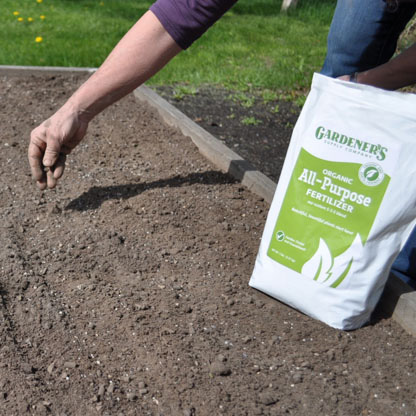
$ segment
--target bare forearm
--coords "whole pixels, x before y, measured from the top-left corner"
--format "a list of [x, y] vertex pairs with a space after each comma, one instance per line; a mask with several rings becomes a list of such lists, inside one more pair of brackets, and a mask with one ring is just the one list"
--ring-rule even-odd
[[132, 91], [148, 79], [164, 66], [172, 58], [182, 50], [169, 35], [152, 12], [147, 12], [130, 30], [120, 41], [101, 66], [76, 92], [68, 101], [66, 105], [90, 119], [107, 107]]
[[405, 51], [390, 61], [373, 69], [359, 73], [356, 80], [360, 83], [371, 85], [385, 89], [394, 90], [416, 83], [416, 43]]
[[105, 108], [129, 93], [159, 70], [173, 57], [181, 50], [180, 48], [166, 31], [152, 12], [147, 12], [122, 39], [96, 73], [91, 76], [66, 102], [58, 111], [32, 131], [28, 151], [28, 157], [33, 177], [40, 189], [54, 188], [64, 172], [66, 157], [78, 144], [85, 136], [89, 121]]

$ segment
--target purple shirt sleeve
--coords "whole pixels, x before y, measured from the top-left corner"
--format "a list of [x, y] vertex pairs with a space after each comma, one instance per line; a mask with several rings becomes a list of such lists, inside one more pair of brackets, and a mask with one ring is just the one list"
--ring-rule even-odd
[[229, 9], [238, 1], [236, 0], [158, 0], [149, 8], [156, 16], [166, 30], [182, 49], [186, 49], [197, 39]]

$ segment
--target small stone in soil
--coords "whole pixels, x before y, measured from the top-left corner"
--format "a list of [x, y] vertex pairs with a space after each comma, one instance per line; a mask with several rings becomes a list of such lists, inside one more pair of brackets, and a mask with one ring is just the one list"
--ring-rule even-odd
[[298, 372], [293, 375], [293, 383], [297, 384], [302, 382], [303, 380], [303, 375], [299, 372]]
[[231, 374], [231, 369], [222, 362], [218, 361], [214, 361], [210, 366], [210, 370], [209, 371], [211, 375], [220, 376], [227, 376]]
[[245, 336], [242, 340], [243, 344], [244, 342], [245, 344], [250, 342], [251, 341], [251, 337], [249, 336]]
[[44, 322], [42, 325], [43, 329], [48, 330], [52, 328], [52, 323], [48, 322]]
[[131, 401], [137, 400], [138, 397], [136, 393], [132, 392], [128, 392], [126, 395], [127, 399]]
[[50, 374], [52, 374], [53, 371], [55, 367], [55, 363], [53, 361], [47, 368], [47, 372]]
[[27, 363], [23, 363], [21, 368], [24, 373], [28, 374], [32, 374], [36, 372], [36, 369], [31, 365]]
[[76, 367], [76, 363], [73, 361], [68, 361], [64, 363], [64, 368], [71, 369], [75, 368]]
[[260, 403], [267, 406], [272, 405], [279, 401], [279, 399], [276, 392], [270, 391], [265, 391], [267, 392], [262, 392], [258, 395], [258, 399], [259, 403]]
[[105, 388], [104, 384], [100, 384], [99, 386], [98, 395], [99, 397], [103, 397], [105, 392]]
[[30, 283], [29, 280], [25, 279], [27, 280], [22, 280], [21, 284], [21, 288], [22, 290], [26, 290], [29, 286]]
[[333, 361], [335, 358], [335, 350], [333, 349], [329, 349], [326, 354], [329, 360]]
[[280, 340], [278, 336], [273, 336], [269, 341], [269, 345], [272, 346], [272, 345], [280, 343]]
[[50, 205], [48, 208], [48, 214], [51, 215], [55, 214], [59, 214], [63, 211], [62, 210], [59, 206], [59, 205], [55, 203], [55, 204]]

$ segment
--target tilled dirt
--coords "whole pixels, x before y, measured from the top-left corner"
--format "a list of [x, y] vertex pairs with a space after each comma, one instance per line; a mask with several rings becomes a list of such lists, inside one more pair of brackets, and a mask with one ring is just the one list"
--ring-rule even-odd
[[0, 157], [0, 245], [0, 415], [218, 415], [378, 415], [416, 415], [414, 339], [391, 319], [377, 312], [371, 325], [352, 332], [337, 331], [247, 287], [268, 209], [267, 204], [207, 162], [193, 146], [191, 140], [163, 124], [155, 113], [129, 96], [97, 117], [91, 124], [87, 138], [70, 156], [68, 170], [56, 190], [39, 192], [30, 178], [26, 155], [30, 130], [55, 110], [81, 81], [82, 77], [45, 76], [24, 78], [0, 77], [1, 152]]

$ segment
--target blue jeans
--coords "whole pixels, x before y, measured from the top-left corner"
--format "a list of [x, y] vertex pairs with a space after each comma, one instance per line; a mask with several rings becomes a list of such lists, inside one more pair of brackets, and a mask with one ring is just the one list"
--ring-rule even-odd
[[328, 36], [327, 55], [321, 72], [325, 75], [333, 77], [351, 74], [357, 71], [362, 71], [373, 68], [390, 60], [395, 51], [399, 36], [416, 11], [416, 2], [401, 3], [395, 12], [390, 12], [384, 0], [338, 0]]
[[[397, 11], [391, 11], [383, 0], [338, 0], [328, 36], [328, 42], [327, 53], [321, 73], [328, 76], [336, 77], [370, 69], [389, 61], [394, 54], [399, 36], [416, 11], [416, 3], [408, 2], [400, 3]], [[416, 288], [416, 227], [411, 234], [404, 248], [392, 265], [392, 272], [411, 285]]]

